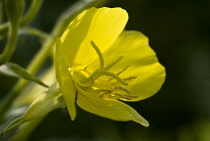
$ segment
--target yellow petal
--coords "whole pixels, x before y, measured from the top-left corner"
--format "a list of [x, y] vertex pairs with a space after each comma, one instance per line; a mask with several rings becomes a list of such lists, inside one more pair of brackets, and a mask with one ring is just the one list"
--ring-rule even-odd
[[76, 108], [75, 103], [76, 91], [74, 86], [72, 80], [68, 79], [70, 78], [64, 78], [66, 79], [62, 81], [64, 81], [61, 88], [62, 88], [62, 94], [66, 103], [68, 111], [70, 115], [72, 120], [74, 120], [76, 117]]
[[108, 63], [111, 58], [110, 56], [109, 58], [109, 53], [118, 54], [123, 57], [122, 61], [119, 62], [113, 69], [113, 71], [117, 71], [117, 69], [126, 67], [126, 65], [131, 65], [126, 71], [121, 74], [121, 78], [126, 78], [136, 76], [137, 78], [131, 82], [127, 88], [128, 89], [130, 90], [132, 94], [140, 96], [136, 99], [131, 100], [136, 101], [144, 99], [149, 97], [156, 93], [161, 87], [165, 79], [165, 68], [159, 63], [155, 53], [150, 47], [148, 42], [148, 38], [141, 33], [136, 31], [126, 31], [121, 34], [121, 35], [116, 41], [110, 49], [105, 54]]
[[[116, 73], [128, 67], [126, 70], [119, 75], [122, 79], [128, 79], [133, 77], [137, 77], [136, 79], [132, 79], [127, 81], [129, 85], [124, 87], [129, 90], [133, 95], [137, 95], [139, 97], [128, 101], [138, 101], [149, 97], [155, 94], [161, 87], [165, 79], [165, 68], [159, 63], [155, 53], [150, 47], [148, 42], [148, 38], [141, 33], [137, 31], [124, 31], [115, 42], [107, 51], [102, 54], [104, 54], [105, 62], [106, 65], [112, 62], [118, 58], [118, 57], [123, 56], [122, 60], [112, 67], [109, 71]], [[90, 70], [94, 70], [97, 65], [97, 61], [95, 61], [88, 67], [90, 72]], [[112, 84], [109, 81], [108, 85]], [[105, 82], [104, 85], [106, 85]]]
[[65, 61], [69, 67], [73, 70], [77, 68], [78, 69], [82, 69], [91, 62], [94, 58], [98, 57], [95, 51], [89, 42], [94, 41], [95, 43], [100, 49], [102, 51], [106, 50], [116, 39], [122, 31], [124, 28], [127, 22], [128, 18], [127, 12], [124, 10], [120, 8], [108, 8], [104, 7], [99, 9], [93, 8], [86, 10], [80, 14], [69, 24], [61, 38], [62, 50], [62, 54], [64, 55]]
[[76, 91], [71, 78], [70, 73], [68, 69], [68, 67], [65, 63], [64, 58], [62, 53], [62, 49], [59, 38], [57, 41], [56, 52], [55, 58], [56, 76], [58, 81], [60, 85], [60, 87], [62, 91], [62, 96], [63, 96], [67, 106], [67, 108], [70, 114], [72, 120], [74, 120], [76, 116], [76, 108], [75, 103]]
[[77, 103], [80, 108], [84, 109], [84, 110], [97, 115], [100, 116], [114, 120], [121, 121], [130, 121], [130, 120], [138, 123], [144, 126], [148, 127], [149, 125], [149, 124], [142, 116], [138, 114], [138, 112], [128, 105], [116, 100], [107, 100], [102, 98], [90, 96], [91, 95], [85, 95], [79, 94], [78, 97]]

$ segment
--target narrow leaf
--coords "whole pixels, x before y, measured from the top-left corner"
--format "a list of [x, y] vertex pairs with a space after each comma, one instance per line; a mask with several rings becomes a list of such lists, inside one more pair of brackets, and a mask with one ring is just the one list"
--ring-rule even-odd
[[24, 69], [18, 65], [13, 63], [7, 63], [0, 66], [0, 72], [9, 76], [18, 77], [26, 79], [37, 83], [45, 87], [49, 87], [45, 84], [35, 76], [29, 73]]

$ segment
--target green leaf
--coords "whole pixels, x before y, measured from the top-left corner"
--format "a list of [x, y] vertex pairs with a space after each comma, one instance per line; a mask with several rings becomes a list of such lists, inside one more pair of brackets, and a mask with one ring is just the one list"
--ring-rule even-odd
[[26, 79], [37, 83], [45, 87], [49, 87], [45, 84], [35, 76], [29, 73], [21, 67], [19, 65], [12, 63], [7, 63], [0, 66], [0, 72], [7, 75], [15, 77], [25, 78]]

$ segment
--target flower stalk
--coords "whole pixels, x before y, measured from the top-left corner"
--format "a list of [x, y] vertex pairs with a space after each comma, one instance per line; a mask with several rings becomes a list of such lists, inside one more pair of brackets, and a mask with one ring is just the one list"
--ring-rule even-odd
[[4, 64], [5, 63], [10, 59], [14, 52], [17, 41], [18, 31], [20, 24], [20, 19], [23, 13], [24, 9], [24, 0], [7, 0], [6, 7], [7, 16], [9, 20], [9, 33], [7, 43], [5, 48], [3, 52], [0, 56], [0, 65]]
[[[38, 13], [42, 5], [43, 1], [44, 0], [33, 0], [29, 9], [25, 15], [20, 19], [20, 27], [23, 27], [30, 23], [35, 17]], [[8, 22], [6, 23], [5, 23], [1, 25], [0, 26], [0, 35], [2, 36], [6, 36], [8, 32], [7, 32], [9, 28], [9, 22]]]

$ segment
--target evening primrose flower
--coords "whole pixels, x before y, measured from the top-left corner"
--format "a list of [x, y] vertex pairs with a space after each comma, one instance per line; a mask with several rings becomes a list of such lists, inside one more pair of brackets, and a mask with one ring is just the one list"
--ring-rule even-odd
[[123, 31], [128, 19], [128, 15], [126, 11], [120, 8], [108, 8], [104, 7], [99, 9], [95, 8], [87, 9], [77, 16], [68, 26], [62, 36], [57, 41], [55, 60], [56, 72], [56, 76], [60, 86], [63, 97], [65, 101], [72, 120], [74, 120], [76, 116], [76, 104], [81, 108], [89, 112], [100, 116], [119, 121], [127, 121], [131, 120], [145, 126], [149, 126], [148, 122], [130, 106], [121, 101], [139, 101], [147, 98], [155, 94], [159, 90], [165, 79], [165, 69], [157, 60], [155, 52], [149, 47], [148, 38], [138, 31]]

